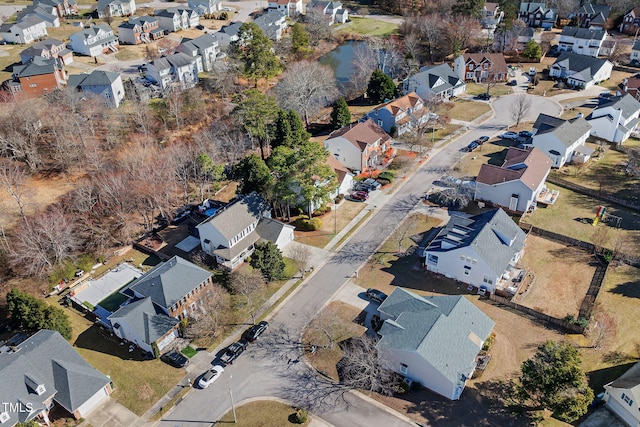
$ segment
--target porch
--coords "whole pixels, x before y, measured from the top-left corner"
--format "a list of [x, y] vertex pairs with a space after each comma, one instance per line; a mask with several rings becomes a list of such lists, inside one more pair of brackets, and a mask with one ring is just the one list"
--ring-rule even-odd
[[540, 192], [536, 198], [536, 202], [540, 204], [549, 205], [553, 205], [559, 196], [559, 190], [550, 190], [545, 186]]

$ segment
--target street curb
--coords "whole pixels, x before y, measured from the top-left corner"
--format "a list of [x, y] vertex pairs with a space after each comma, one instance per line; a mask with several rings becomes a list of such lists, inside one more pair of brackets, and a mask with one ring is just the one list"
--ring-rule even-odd
[[404, 421], [413, 425], [417, 425], [416, 422], [400, 412], [385, 405], [372, 398], [361, 392], [356, 390], [351, 390], [350, 392], [355, 395], [373, 405], [385, 411], [394, 416], [403, 420]]
[[[248, 403], [259, 401], [273, 401], [281, 403], [296, 408], [297, 406], [293, 403], [284, 399], [278, 397], [270, 396], [259, 396], [245, 399], [235, 403], [235, 406], [241, 406]], [[310, 420], [309, 425], [311, 425], [314, 419], [322, 423], [328, 427], [334, 427], [334, 425], [328, 422], [321, 417], [310, 411], [309, 410]], [[215, 426], [220, 422], [216, 421], [209, 426]]]

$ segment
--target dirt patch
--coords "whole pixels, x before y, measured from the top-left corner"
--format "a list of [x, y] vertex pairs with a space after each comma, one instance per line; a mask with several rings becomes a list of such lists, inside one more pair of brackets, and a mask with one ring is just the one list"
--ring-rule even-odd
[[595, 270], [595, 260], [592, 254], [578, 248], [531, 235], [527, 238], [527, 246], [521, 264], [535, 274], [535, 283], [529, 289], [527, 293], [517, 297], [517, 302], [531, 308], [561, 319], [568, 315], [577, 316], [582, 301], [588, 289]]
[[368, 205], [358, 202], [343, 200], [336, 211], [330, 211], [318, 217], [322, 221], [322, 226], [317, 231], [305, 231], [295, 230], [296, 241], [305, 244], [321, 248], [325, 247], [335, 235], [335, 231], [339, 232]]

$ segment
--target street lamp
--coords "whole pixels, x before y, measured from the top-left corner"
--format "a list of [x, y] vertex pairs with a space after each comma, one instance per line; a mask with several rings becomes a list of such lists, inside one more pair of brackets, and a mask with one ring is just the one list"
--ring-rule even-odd
[[233, 415], [234, 419], [234, 423], [237, 423], [237, 419], [236, 414], [234, 402], [232, 392], [232, 375], [230, 375], [229, 387], [229, 391], [231, 402]]

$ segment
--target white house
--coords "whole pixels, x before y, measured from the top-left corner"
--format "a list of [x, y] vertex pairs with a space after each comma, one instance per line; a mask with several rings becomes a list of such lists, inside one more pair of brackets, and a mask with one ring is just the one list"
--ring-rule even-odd
[[483, 9], [481, 11], [482, 16], [480, 19], [481, 26], [485, 29], [495, 29], [502, 20], [504, 13], [500, 8], [498, 3], [490, 2], [485, 2]]
[[391, 138], [385, 131], [372, 120], [369, 119], [363, 122], [348, 125], [331, 133], [325, 141], [325, 148], [337, 159], [348, 168], [354, 171], [363, 171], [369, 168], [375, 168], [382, 163], [384, 154], [390, 147]]
[[424, 106], [424, 102], [414, 91], [408, 94], [387, 103], [367, 113], [365, 117], [372, 120], [390, 134], [394, 131], [398, 136], [411, 131], [427, 122], [430, 117], [429, 110]]
[[558, 46], [558, 51], [565, 51], [588, 56], [596, 57], [600, 55], [608, 55], [610, 52], [603, 45], [608, 38], [608, 33], [604, 30], [592, 30], [585, 28], [573, 27], [565, 26], [562, 31]]
[[277, 10], [283, 13], [288, 17], [295, 17], [303, 13], [303, 4], [302, 0], [270, 0], [268, 3], [268, 8]]
[[218, 38], [214, 35], [206, 34], [194, 39], [185, 38], [182, 43], [178, 46], [177, 50], [195, 58], [200, 57], [201, 59], [198, 64], [202, 67], [198, 69], [199, 72], [206, 71], [212, 71], [216, 58], [220, 52]]
[[189, 8], [193, 9], [199, 16], [203, 16], [212, 14], [221, 11], [222, 5], [220, 0], [188, 0], [187, 3]]
[[98, 0], [97, 13], [99, 18], [112, 17], [126, 16], [130, 16], [134, 14], [136, 10], [136, 5], [135, 0]]
[[577, 160], [573, 157], [584, 157], [585, 154], [589, 155], [585, 150], [592, 150], [584, 146], [592, 128], [590, 124], [581, 116], [567, 120], [551, 116], [544, 114], [540, 114], [533, 126], [534, 134], [532, 138], [532, 145], [537, 148], [550, 157], [553, 163], [552, 167], [557, 168], [561, 167], [565, 164]]
[[607, 60], [569, 52], [563, 52], [555, 61], [550, 68], [549, 75], [558, 79], [565, 80], [569, 86], [586, 89], [610, 78], [613, 68], [613, 64]]
[[509, 147], [502, 167], [489, 164], [483, 164], [476, 179], [475, 200], [488, 202], [495, 206], [499, 206], [514, 212], [526, 212], [541, 193], [545, 187], [545, 181], [551, 169], [552, 160], [537, 148], [530, 150]]
[[626, 425], [634, 427], [640, 427], [640, 362], [638, 362], [616, 380], [604, 386], [605, 392], [603, 399], [608, 409], [621, 419]]
[[428, 270], [476, 287], [485, 286], [489, 292], [493, 292], [502, 276], [510, 272], [523, 254], [526, 235], [502, 209], [498, 208], [470, 217], [462, 217], [454, 214], [446, 225], [423, 251], [422, 255], [424, 259], [425, 266]]
[[333, 169], [336, 176], [338, 182], [338, 186], [332, 196], [334, 198], [341, 194], [346, 195], [353, 186], [353, 180], [354, 176], [349, 170], [349, 169], [333, 156], [329, 155], [327, 158], [327, 164]]
[[586, 119], [588, 123], [592, 126], [591, 135], [616, 143], [621, 144], [630, 137], [632, 132], [636, 130], [640, 121], [640, 102], [631, 95], [627, 94], [623, 96], [618, 96], [608, 99], [601, 99], [598, 106]]
[[376, 346], [382, 365], [448, 399], [455, 400], [459, 399], [468, 379], [472, 377], [476, 367], [476, 358], [496, 323], [462, 295], [423, 297], [401, 288], [396, 288], [378, 308], [379, 315], [383, 323], [378, 333], [381, 337]]
[[117, 108], [124, 99], [125, 95], [125, 91], [120, 74], [115, 72], [99, 70], [95, 70], [88, 74], [70, 75], [68, 81], [68, 87], [75, 88], [82, 92], [92, 93], [103, 98], [106, 105]]
[[5, 23], [0, 26], [0, 35], [5, 42], [9, 43], [28, 44], [48, 36], [47, 27], [46, 22], [36, 15], [29, 15], [17, 23]]
[[163, 89], [167, 89], [175, 84], [181, 88], [186, 89], [195, 86], [198, 82], [198, 59], [181, 52], [177, 52], [171, 55], [154, 60], [148, 64], [147, 69], [146, 78], [150, 81], [158, 85]]
[[65, 43], [59, 40], [51, 38], [49, 38], [34, 44], [20, 53], [21, 63], [26, 64], [31, 59], [35, 57], [50, 58], [60, 58], [66, 66], [67, 65], [73, 62], [73, 56], [71, 51], [67, 48]]
[[437, 100], [448, 101], [451, 97], [460, 95], [466, 92], [466, 83], [446, 64], [422, 67], [419, 73], [413, 75], [403, 81], [403, 94], [414, 92], [421, 98], [425, 100]]
[[[262, 237], [261, 232], [265, 235], [264, 239], [276, 243], [281, 250], [294, 238], [293, 227], [271, 219], [270, 206], [259, 196], [255, 192], [240, 197], [234, 202], [220, 210], [197, 226], [203, 251], [216, 258], [218, 264], [230, 270], [235, 269], [247, 259], [253, 252], [256, 244]], [[258, 226], [264, 218], [269, 220], [261, 226]]]
[[118, 52], [119, 41], [112, 28], [106, 24], [99, 24], [92, 27], [73, 33], [70, 37], [70, 46], [73, 52], [84, 55], [94, 57], [103, 53], [110, 52]]
[[551, 29], [554, 26], [557, 19], [557, 11], [554, 9], [548, 8], [545, 3], [527, 2], [521, 2], [519, 11], [518, 18], [524, 22], [529, 26], [535, 28], [539, 27]]
[[199, 25], [199, 15], [194, 10], [187, 7], [178, 7], [174, 8], [155, 10], [155, 15], [159, 20], [159, 27], [167, 31], [174, 32], [185, 29], [194, 28]]
[[282, 11], [275, 9], [268, 9], [267, 11], [254, 19], [254, 23], [259, 26], [267, 37], [274, 41], [278, 41], [281, 40], [283, 34], [287, 27], [286, 16]]
[[317, 11], [326, 16], [330, 26], [336, 23], [345, 23], [348, 19], [348, 11], [344, 9], [342, 3], [339, 1], [322, 1], [314, 0], [308, 4], [307, 9], [317, 10]]
[[22, 21], [22, 20], [28, 16], [36, 16], [45, 22], [47, 27], [60, 27], [60, 18], [57, 11], [56, 7], [52, 5], [41, 4], [39, 5], [30, 5], [23, 9], [17, 14], [18, 22]]
[[634, 44], [632, 48], [632, 50], [630, 54], [630, 60], [640, 62], [640, 39], [638, 39]]

